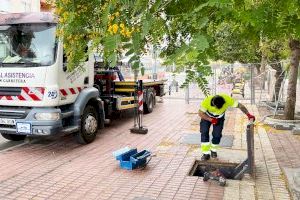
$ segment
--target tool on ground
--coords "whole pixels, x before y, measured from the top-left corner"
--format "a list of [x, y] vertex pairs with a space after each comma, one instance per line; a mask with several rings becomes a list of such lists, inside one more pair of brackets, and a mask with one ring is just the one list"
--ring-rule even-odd
[[113, 154], [117, 161], [118, 159], [120, 162], [120, 167], [123, 169], [131, 170], [139, 168], [145, 168], [150, 161], [151, 159], [151, 152], [147, 150], [144, 150], [139, 152], [138, 153], [137, 148], [132, 148], [126, 147], [113, 152]]

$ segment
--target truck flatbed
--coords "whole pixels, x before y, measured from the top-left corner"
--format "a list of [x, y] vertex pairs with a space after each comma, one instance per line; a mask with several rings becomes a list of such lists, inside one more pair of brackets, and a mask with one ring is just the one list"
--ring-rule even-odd
[[[152, 86], [164, 84], [167, 80], [145, 80], [144, 82], [143, 80], [143, 85], [146, 86]], [[137, 84], [133, 81], [115, 81], [115, 85], [120, 86], [134, 86]]]

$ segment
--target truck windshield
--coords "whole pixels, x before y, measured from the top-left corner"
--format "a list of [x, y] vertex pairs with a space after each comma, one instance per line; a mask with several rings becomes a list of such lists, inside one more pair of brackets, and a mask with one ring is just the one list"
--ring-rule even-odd
[[54, 24], [16, 24], [12, 25], [0, 25], [0, 67], [5, 65], [5, 67], [22, 66], [26, 67], [39, 66], [44, 66], [51, 65], [55, 62], [56, 54], [56, 35], [55, 37], [56, 25]]

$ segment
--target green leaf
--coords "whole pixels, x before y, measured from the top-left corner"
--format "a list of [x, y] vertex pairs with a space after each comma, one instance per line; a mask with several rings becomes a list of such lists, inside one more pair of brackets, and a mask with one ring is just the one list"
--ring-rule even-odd
[[143, 67], [141, 67], [141, 73], [143, 77], [145, 73], [145, 68]]
[[138, 61], [139, 57], [135, 55], [134, 55], [129, 59], [128, 63], [132, 63], [134, 61]]
[[148, 34], [152, 24], [152, 19], [150, 14], [148, 13], [147, 13], [144, 22], [143, 20], [142, 29], [142, 37], [144, 37]]
[[110, 63], [111, 68], [112, 67], [116, 66], [117, 62], [117, 53], [114, 52], [110, 54], [108, 58], [109, 63]]
[[140, 66], [140, 62], [139, 61], [135, 61], [132, 66], [133, 69], [138, 69]]
[[156, 11], [159, 10], [160, 5], [161, 7], [162, 1], [163, 0], [157, 0], [155, 1], [154, 2], [154, 3], [151, 8], [152, 9], [150, 9], [152, 13], [154, 12], [158, 12]]
[[196, 36], [192, 41], [190, 45], [195, 48], [199, 51], [203, 51], [209, 47], [209, 45], [208, 41], [206, 37], [200, 34]]
[[141, 41], [141, 35], [139, 33], [135, 32], [133, 35], [132, 42], [134, 51], [136, 52], [140, 52], [140, 48], [141, 44], [140, 45]]
[[131, 48], [132, 46], [132, 44], [130, 43], [124, 43], [122, 47], [125, 49]]
[[115, 35], [111, 36], [107, 36], [104, 40], [104, 47], [106, 51], [112, 51], [116, 49], [118, 44], [119, 44], [120, 40], [120, 36], [118, 35]]
[[108, 2], [108, 5], [107, 6], [103, 12], [102, 16], [101, 17], [101, 22], [103, 26], [103, 27], [107, 27], [108, 23], [108, 18], [111, 4], [109, 0]]
[[209, 18], [208, 17], [204, 17], [198, 20], [197, 21], [198, 28], [200, 29], [206, 26], [209, 21]]
[[133, 54], [134, 53], [134, 49], [130, 49], [126, 52], [125, 56], [129, 56]]
[[140, 0], [136, 0], [134, 1], [135, 3], [133, 10], [133, 14], [134, 16], [140, 14], [140, 13], [143, 9], [144, 12], [146, 6], [148, 5], [146, 3], [149, 1]]
[[232, 4], [232, 1], [230, 0], [210, 0], [207, 2], [208, 6], [220, 8], [223, 8], [228, 6]]
[[208, 5], [208, 3], [204, 3], [202, 4], [201, 4], [192, 11], [194, 12], [198, 12]]

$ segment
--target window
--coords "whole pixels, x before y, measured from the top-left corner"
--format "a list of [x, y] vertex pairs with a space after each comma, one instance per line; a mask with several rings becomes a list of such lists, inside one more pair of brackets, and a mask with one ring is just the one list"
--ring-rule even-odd
[[56, 42], [55, 31], [56, 27], [55, 24], [22, 24], [12, 25], [0, 26], [0, 61], [4, 64], [17, 64], [22, 63], [28, 64], [33, 63], [38, 66], [44, 66], [51, 65], [55, 62], [56, 54]]

